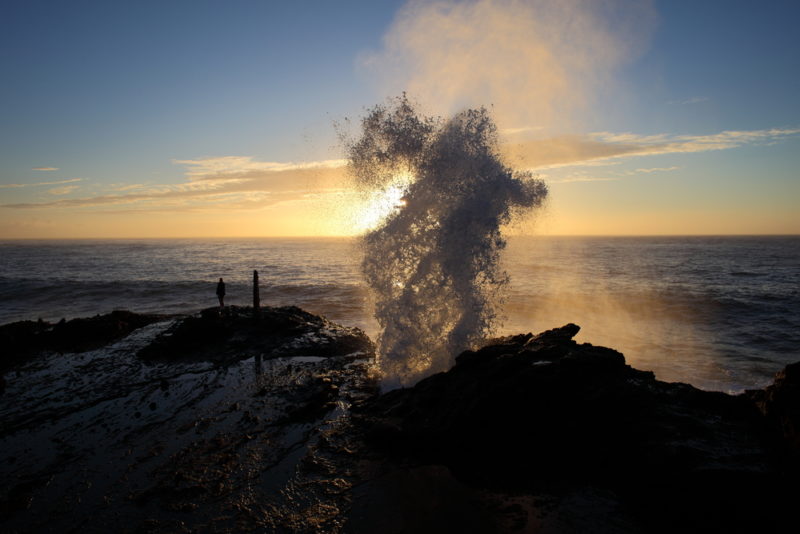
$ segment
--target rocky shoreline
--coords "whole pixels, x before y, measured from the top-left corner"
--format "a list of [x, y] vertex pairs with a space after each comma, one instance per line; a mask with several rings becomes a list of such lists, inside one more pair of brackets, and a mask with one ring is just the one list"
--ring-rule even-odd
[[461, 354], [450, 371], [432, 376], [407, 389], [396, 390], [372, 399], [355, 409], [370, 444], [397, 461], [414, 466], [440, 466], [444, 469], [414, 475], [405, 483], [425, 485], [428, 476], [440, 483], [449, 478], [483, 507], [473, 508], [471, 523], [480, 522], [504, 532], [790, 532], [796, 529], [798, 430], [800, 399], [799, 363], [786, 368], [771, 387], [737, 396], [699, 390], [687, 384], [659, 382], [651, 373], [626, 366], [623, 355], [613, 350], [572, 341], [579, 328], [572, 324], [534, 336], [529, 334], [500, 339], [482, 349]]
[[795, 532], [800, 433], [800, 363], [788, 366], [768, 388], [734, 396], [656, 380], [652, 373], [631, 368], [616, 350], [574, 342], [577, 326], [492, 340], [479, 350], [462, 353], [451, 370], [428, 377], [412, 387], [379, 394], [372, 342], [358, 329], [343, 327], [294, 307], [253, 309], [231, 307], [183, 317], [149, 316], [123, 312], [49, 325], [30, 321], [1, 326], [3, 391], [0, 395], [0, 530], [10, 532], [66, 531], [179, 532], [493, 532], [606, 533], [663, 532]]

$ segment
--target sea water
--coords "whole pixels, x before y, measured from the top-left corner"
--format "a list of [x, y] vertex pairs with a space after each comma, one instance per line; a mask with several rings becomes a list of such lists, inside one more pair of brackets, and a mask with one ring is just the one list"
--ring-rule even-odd
[[[785, 364], [800, 360], [800, 237], [511, 237], [500, 259], [510, 278], [499, 312], [505, 317], [496, 335], [540, 331], [572, 322], [582, 326], [578, 341], [608, 346], [623, 352], [629, 364], [654, 371], [659, 379], [686, 382], [702, 388], [732, 392], [766, 385]], [[337, 238], [297, 239], [58, 240], [54, 241], [30, 240], [0, 242], [0, 324], [21, 320], [75, 318], [124, 309], [140, 312], [189, 313], [217, 304], [215, 289], [219, 276], [227, 283], [226, 304], [247, 305], [251, 303], [252, 271], [259, 270], [262, 306], [296, 305], [349, 326], [359, 326], [374, 338], [379, 328], [371, 314], [373, 302], [360, 273], [361, 251], [357, 239]]]

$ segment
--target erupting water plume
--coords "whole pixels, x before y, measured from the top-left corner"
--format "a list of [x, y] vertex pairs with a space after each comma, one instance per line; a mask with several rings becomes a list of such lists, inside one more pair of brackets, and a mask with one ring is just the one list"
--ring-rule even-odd
[[352, 175], [363, 190], [393, 192], [402, 187], [405, 195], [383, 222], [363, 236], [363, 273], [375, 297], [375, 316], [382, 329], [378, 341], [381, 368], [390, 383], [410, 384], [423, 376], [450, 367], [454, 355], [490, 333], [497, 323], [501, 292], [509, 277], [499, 266], [499, 254], [506, 244], [499, 229], [519, 211], [539, 206], [548, 194], [545, 184], [527, 172], [514, 172], [499, 160], [497, 130], [486, 109], [468, 109], [446, 120], [421, 116], [404, 96], [373, 108], [362, 121], [361, 137], [349, 143], [349, 164]]

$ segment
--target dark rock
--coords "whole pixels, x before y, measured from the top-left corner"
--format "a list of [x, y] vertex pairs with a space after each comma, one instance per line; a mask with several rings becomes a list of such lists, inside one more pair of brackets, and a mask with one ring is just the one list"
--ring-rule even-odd
[[371, 341], [360, 329], [343, 327], [293, 306], [277, 308], [261, 308], [258, 315], [254, 316], [252, 308], [246, 307], [228, 306], [221, 311], [216, 307], [202, 310], [199, 315], [181, 319], [147, 346], [138, 352], [138, 356], [146, 360], [177, 360], [182, 359], [220, 361], [258, 356], [269, 358], [300, 355], [307, 356], [340, 356], [357, 352], [372, 353], [374, 349]]
[[0, 344], [3, 348], [3, 356], [0, 360], [0, 373], [6, 372], [14, 366], [44, 348], [52, 326], [48, 323], [43, 324], [32, 321], [20, 321], [0, 326]]
[[[110, 357], [79, 368], [95, 378], [72, 384], [81, 395], [65, 395], [48, 410], [22, 412], [16, 430], [4, 419], [5, 442], [18, 444], [0, 463], [6, 469], [0, 489], [0, 521], [8, 531], [104, 531], [129, 523], [128, 530], [274, 532], [320, 531], [363, 532], [530, 532], [619, 534], [677, 532], [794, 532], [798, 469], [787, 450], [797, 446], [799, 363], [787, 368], [768, 389], [735, 397], [657, 381], [651, 372], [632, 369], [617, 350], [574, 342], [577, 325], [496, 339], [475, 350], [462, 353], [451, 371], [434, 375], [409, 388], [377, 396], [368, 365], [354, 364], [345, 356], [373, 348], [361, 330], [344, 328], [296, 308], [264, 308], [256, 319], [251, 309], [228, 306], [178, 320], [138, 356], [170, 364], [105, 365]], [[0, 331], [41, 350], [116, 335], [130, 327], [108, 322], [93, 334], [86, 324], [63, 321], [60, 326], [33, 321]], [[268, 363], [262, 366], [261, 358], [313, 355], [343, 357]], [[31, 462], [26, 455], [47, 454], [50, 446], [64, 454], [46, 462]], [[52, 420], [70, 423], [64, 438], [50, 436]], [[31, 380], [31, 373], [7, 374], [8, 380]], [[77, 492], [78, 475], [95, 484]], [[255, 368], [233, 361], [256, 355]], [[163, 417], [143, 417], [145, 403]], [[120, 390], [136, 402], [114, 402]], [[98, 406], [116, 409], [97, 420]], [[103, 465], [106, 471], [87, 472], [85, 465]], [[6, 411], [17, 401], [5, 394]], [[235, 362], [242, 373], [225, 370]], [[188, 522], [179, 530], [174, 516]]]
[[5, 491], [0, 496], [0, 520], [10, 517], [19, 512], [26, 510], [30, 507], [35, 495], [36, 490], [47, 486], [51, 481], [53, 477], [50, 475], [38, 475], [26, 479], [9, 488], [3, 488]]
[[287, 398], [290, 402], [291, 408], [287, 410], [287, 414], [283, 421], [300, 422], [312, 420], [321, 417], [335, 406], [335, 401], [338, 397], [339, 387], [326, 377], [315, 377], [315, 379], [306, 384], [302, 384], [287, 393]]
[[580, 331], [580, 326], [570, 323], [564, 326], [543, 332], [529, 339], [525, 343], [525, 347], [531, 349], [536, 349], [548, 345], [569, 344], [574, 336]]
[[794, 449], [795, 454], [800, 454], [800, 361], [787, 366], [781, 371], [776, 374], [774, 383], [763, 390], [749, 390], [745, 395], [752, 399], [778, 434], [784, 438], [789, 446]]
[[[248, 308], [227, 308], [221, 313], [217, 309], [152, 330], [165, 332], [156, 342], [163, 360], [153, 365], [132, 353], [148, 336], [82, 357], [49, 355], [37, 364], [6, 374], [15, 395], [1, 395], [0, 458], [0, 532], [106, 532], [121, 528], [127, 532], [149, 532], [157, 519], [159, 532], [174, 532], [171, 517], [187, 521], [186, 532], [341, 532], [349, 502], [349, 488], [356, 478], [358, 440], [349, 430], [348, 403], [350, 398], [367, 398], [378, 388], [366, 362], [373, 357], [371, 343], [360, 330], [345, 328], [296, 308], [264, 308], [256, 321]], [[303, 474], [303, 464], [320, 466], [320, 471]], [[285, 355], [280, 361], [261, 361]], [[239, 361], [254, 354], [252, 362]], [[53, 328], [34, 323], [33, 328]], [[345, 460], [338, 464], [339, 450]]]
[[120, 310], [90, 318], [79, 318], [68, 321], [63, 319], [54, 325], [44, 321], [21, 321], [0, 326], [0, 345], [4, 348], [3, 357], [0, 361], [0, 372], [4, 372], [28, 358], [44, 350], [63, 352], [81, 352], [98, 348], [129, 335], [132, 331], [152, 323], [165, 320], [168, 316], [151, 314], [139, 314], [127, 311]]
[[55, 349], [63, 352], [70, 351], [78, 352], [104, 346], [110, 342], [126, 336], [134, 330], [155, 322], [164, 320], [166, 316], [158, 315], [143, 315], [121, 310], [102, 315], [98, 315], [92, 318], [79, 318], [57, 324], [52, 330], [52, 341]]
[[475, 491], [455, 479], [446, 467], [437, 465], [396, 470], [369, 481], [354, 491], [354, 504], [349, 514], [347, 533], [360, 534], [385, 533], [389, 534], [460, 533], [470, 533], [481, 534], [492, 531], [492, 521], [488, 512], [484, 510]]
[[[790, 502], [784, 489], [785, 471], [764, 433], [763, 419], [749, 399], [657, 381], [652, 373], [630, 368], [619, 351], [573, 342], [578, 326], [569, 325], [534, 336], [502, 338], [496, 344], [462, 354], [452, 370], [429, 377], [412, 388], [392, 391], [361, 405], [358, 414], [373, 445], [394, 457], [421, 464], [445, 464], [459, 480], [474, 487], [513, 492], [562, 494], [586, 487], [599, 488], [618, 499], [619, 507], [630, 511], [632, 522], [651, 532], [683, 531], [778, 531], [790, 521], [782, 505]], [[763, 404], [776, 415], [788, 435], [795, 435], [796, 382], [793, 368], [766, 396]]]

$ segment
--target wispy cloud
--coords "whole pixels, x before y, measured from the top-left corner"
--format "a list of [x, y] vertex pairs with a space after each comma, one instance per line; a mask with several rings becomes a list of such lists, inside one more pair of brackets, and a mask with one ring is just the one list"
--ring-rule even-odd
[[730, 149], [749, 144], [771, 143], [800, 133], [800, 128], [774, 128], [761, 130], [728, 131], [707, 135], [690, 135], [672, 136], [665, 134], [653, 136], [638, 136], [634, 134], [614, 134], [602, 132], [592, 135], [602, 141], [623, 146], [633, 147], [634, 155], [653, 155], [660, 154], [701, 152]]
[[525, 127], [505, 128], [501, 129], [500, 133], [504, 135], [512, 136], [520, 134], [544, 130], [544, 126], [523, 126]]
[[119, 192], [130, 191], [140, 189], [147, 187], [145, 184], [128, 184], [118, 183], [109, 185], [107, 189], [111, 191]]
[[4, 184], [0, 184], [0, 188], [17, 188], [34, 187], [41, 186], [58, 185], [76, 182], [84, 180], [81, 178], [72, 178], [74, 179], [69, 179], [57, 181], [40, 182], [32, 183], [20, 183]]
[[550, 184], [569, 183], [594, 182], [620, 181], [620, 178], [612, 177], [600, 177], [584, 175], [573, 175], [564, 177], [547, 179], [546, 181]]
[[192, 180], [234, 179], [238, 176], [256, 171], [275, 172], [325, 168], [336, 168], [343, 167], [347, 164], [347, 160], [329, 160], [299, 163], [271, 162], [264, 162], [255, 160], [251, 157], [241, 156], [225, 156], [192, 160], [173, 160], [173, 163], [185, 165], [187, 169], [186, 176]]
[[667, 104], [672, 105], [691, 105], [705, 102], [709, 101], [709, 97], [699, 96], [693, 97], [681, 100], [676, 100], [668, 101]]
[[33, 167], [32, 170], [37, 171], [44, 171], [48, 172], [55, 171], [59, 170], [59, 168], [53, 167]]
[[799, 128], [774, 128], [758, 130], [724, 131], [719, 133], [706, 135], [673, 135], [667, 134], [643, 135], [628, 133], [599, 132], [585, 135], [564, 136], [505, 145], [502, 150], [513, 166], [534, 169], [542, 169], [571, 166], [596, 165], [600, 162], [616, 161], [625, 158], [688, 153], [697, 153], [731, 149], [747, 145], [768, 144], [777, 142], [800, 133]]
[[79, 188], [79, 186], [75, 185], [68, 185], [66, 186], [49, 189], [48, 192], [53, 195], [65, 195], [70, 193]]
[[669, 172], [681, 169], [677, 166], [672, 166], [670, 167], [665, 167], [643, 168], [638, 168], [632, 172], [639, 173], [643, 173], [650, 174], [648, 173]]
[[[179, 184], [157, 184], [153, 185], [135, 184], [128, 186], [116, 184], [107, 188], [106, 193], [87, 197], [67, 198], [42, 202], [21, 202], [4, 204], [0, 207], [21, 209], [30, 208], [93, 208], [107, 206], [114, 206], [121, 210], [140, 211], [166, 210], [175, 211], [257, 209], [293, 200], [301, 199], [310, 192], [327, 192], [340, 190], [346, 179], [345, 160], [327, 160], [315, 162], [293, 163], [261, 162], [249, 157], [231, 156], [226, 157], [173, 161], [186, 167], [186, 181]], [[55, 188], [51, 194], [66, 194], [70, 192]]]

